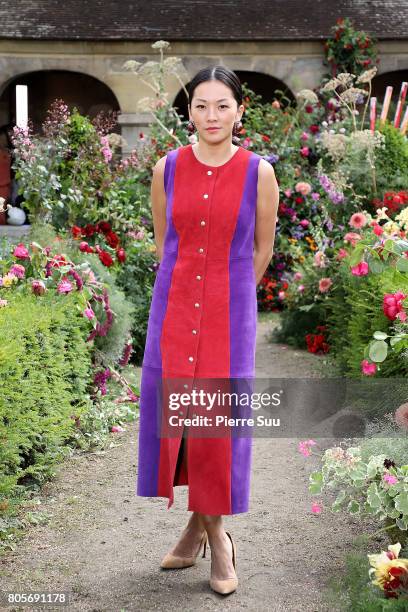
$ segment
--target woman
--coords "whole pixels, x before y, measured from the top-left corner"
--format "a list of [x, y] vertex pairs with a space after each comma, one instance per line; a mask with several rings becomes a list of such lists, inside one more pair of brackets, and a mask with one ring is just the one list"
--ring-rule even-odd
[[169, 497], [168, 509], [173, 503], [173, 486], [188, 484], [190, 519], [178, 542], [162, 561], [162, 568], [179, 568], [192, 566], [208, 540], [211, 550], [210, 588], [222, 594], [233, 593], [238, 583], [235, 567], [236, 548], [231, 536], [223, 527], [222, 516], [246, 512], [248, 508], [252, 436], [231, 437], [228, 431], [223, 435], [205, 432], [203, 426], [198, 435], [190, 433], [191, 422], [184, 420], [198, 415], [191, 402], [177, 407], [177, 417], [169, 402], [170, 394], [197, 391], [197, 378], [205, 388], [227, 387], [242, 388], [254, 375], [257, 306], [256, 289], [272, 257], [279, 195], [273, 167], [259, 155], [235, 144], [242, 125], [240, 121], [244, 110], [241, 84], [235, 73], [221, 65], [201, 70], [191, 81], [189, 87], [189, 131], [198, 133], [198, 141], [169, 151], [154, 167], [151, 189], [152, 209], [155, 238], [160, 265], [156, 276], [149, 318], [141, 381], [138, 477], [137, 495]]

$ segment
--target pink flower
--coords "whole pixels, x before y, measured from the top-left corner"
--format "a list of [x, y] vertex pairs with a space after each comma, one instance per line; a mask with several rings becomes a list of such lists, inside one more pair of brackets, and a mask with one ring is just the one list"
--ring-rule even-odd
[[320, 267], [321, 268], [325, 268], [326, 266], [326, 257], [323, 251], [317, 251], [314, 255], [314, 266]]
[[357, 244], [356, 243], [363, 237], [361, 235], [353, 232], [349, 232], [343, 237], [344, 242], [347, 242], [351, 243], [353, 247]]
[[299, 279], [303, 278], [303, 274], [300, 272], [295, 272], [294, 276], [294, 280], [301, 280]]
[[317, 514], [321, 513], [322, 510], [322, 506], [317, 503], [313, 503], [311, 509], [312, 513]]
[[394, 475], [387, 473], [383, 475], [383, 480], [389, 484], [395, 484], [399, 481], [398, 480]]
[[384, 232], [384, 231], [381, 226], [377, 223], [374, 223], [373, 226], [373, 232], [378, 236], [382, 235]]
[[330, 287], [333, 283], [331, 279], [329, 277], [325, 277], [319, 280], [319, 291], [323, 293], [328, 291]]
[[367, 224], [368, 220], [366, 216], [363, 213], [359, 212], [358, 213], [354, 213], [351, 217], [349, 221], [349, 225], [355, 229], [359, 229], [363, 227]]
[[305, 288], [306, 287], [302, 284], [298, 286], [298, 290], [299, 292], [303, 292]]
[[71, 282], [66, 278], [63, 278], [60, 282], [57, 287], [57, 289], [59, 293], [68, 293], [72, 291], [73, 290], [73, 286]]
[[340, 248], [336, 256], [336, 259], [339, 260], [340, 260], [348, 256], [348, 254], [346, 250], [342, 248]]
[[303, 139], [304, 141], [308, 140], [309, 136], [310, 135], [306, 132], [303, 132], [300, 137], [302, 141]]
[[315, 201], [320, 199], [320, 194], [317, 192], [313, 192], [311, 195], [312, 199], [315, 200]]
[[92, 308], [91, 307], [87, 307], [84, 311], [84, 316], [85, 316], [90, 320], [95, 317], [95, 314]]
[[283, 291], [279, 291], [278, 294], [279, 299], [283, 300], [285, 297], [285, 292]]
[[286, 196], [287, 197], [291, 197], [292, 193], [292, 189], [290, 188], [289, 188], [285, 190], [284, 193]]
[[13, 250], [13, 254], [16, 258], [21, 259], [29, 259], [30, 257], [29, 253], [27, 249], [23, 243], [19, 243]]
[[4, 299], [0, 299], [0, 307], [5, 307], [8, 303], [8, 301]]
[[408, 317], [403, 309], [402, 301], [406, 298], [406, 294], [405, 294], [400, 291], [398, 291], [393, 294], [389, 293], [384, 295], [383, 300], [383, 311], [386, 316], [391, 320], [399, 319], [404, 322]]
[[115, 432], [120, 433], [125, 431], [125, 429], [120, 426], [116, 425], [115, 425], [111, 427], [111, 432]]
[[368, 376], [374, 375], [377, 369], [377, 367], [375, 363], [371, 363], [366, 359], [364, 359], [361, 363], [361, 367], [363, 374], [367, 375]]
[[311, 439], [308, 440], [299, 442], [298, 447], [299, 452], [303, 454], [306, 457], [311, 455], [311, 451], [310, 447], [316, 445], [315, 441]]
[[305, 182], [298, 182], [295, 186], [295, 191], [299, 192], [304, 196], [308, 195], [311, 191], [311, 187], [309, 183]]
[[303, 228], [308, 227], [310, 223], [309, 220], [305, 219], [302, 219], [299, 223]]
[[43, 281], [41, 280], [33, 280], [31, 284], [31, 286], [33, 293], [37, 295], [41, 295], [45, 293], [46, 289], [46, 287]]
[[399, 406], [399, 408], [395, 411], [394, 418], [394, 419], [397, 425], [402, 428], [408, 430], [408, 403], [406, 403]]
[[12, 273], [19, 278], [23, 278], [25, 275], [25, 268], [23, 265], [19, 264], [13, 264], [10, 269], [11, 274]]
[[309, 154], [309, 147], [305, 146], [300, 149], [300, 153], [303, 157], [307, 157]]
[[369, 267], [367, 262], [363, 261], [360, 262], [360, 263], [355, 266], [351, 267], [351, 271], [353, 275], [360, 276], [367, 275], [369, 271]]

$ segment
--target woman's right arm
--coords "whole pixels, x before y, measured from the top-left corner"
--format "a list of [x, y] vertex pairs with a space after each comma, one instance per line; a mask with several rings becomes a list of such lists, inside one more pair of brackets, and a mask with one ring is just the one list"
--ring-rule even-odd
[[164, 172], [167, 156], [159, 159], [153, 168], [153, 174], [151, 184], [151, 196], [152, 214], [154, 229], [154, 236], [156, 247], [156, 251], [159, 261], [161, 262], [163, 254], [163, 248], [166, 229], [166, 195], [164, 185]]

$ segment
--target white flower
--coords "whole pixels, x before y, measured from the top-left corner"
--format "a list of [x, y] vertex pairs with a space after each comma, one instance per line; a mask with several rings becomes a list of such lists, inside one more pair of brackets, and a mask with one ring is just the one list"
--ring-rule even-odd
[[362, 95], [368, 95], [368, 92], [363, 89], [359, 88], [351, 87], [340, 94], [339, 95], [341, 100], [347, 103], [350, 102], [357, 102], [361, 94]]
[[155, 76], [159, 74], [160, 70], [160, 66], [159, 62], [152, 61], [148, 61], [146, 62], [140, 66], [139, 71], [140, 74], [151, 75]]
[[301, 89], [295, 96], [301, 99], [304, 99], [305, 101], [313, 104], [318, 102], [318, 97], [315, 92], [309, 89]]
[[357, 78], [356, 83], [363, 83], [370, 82], [371, 80], [377, 72], [378, 69], [375, 65], [374, 67], [365, 71]]
[[122, 65], [122, 69], [136, 72], [138, 68], [141, 64], [142, 63], [135, 60], [128, 60]]
[[170, 45], [170, 43], [168, 41], [160, 40], [152, 44], [151, 47], [154, 49], [167, 49]]

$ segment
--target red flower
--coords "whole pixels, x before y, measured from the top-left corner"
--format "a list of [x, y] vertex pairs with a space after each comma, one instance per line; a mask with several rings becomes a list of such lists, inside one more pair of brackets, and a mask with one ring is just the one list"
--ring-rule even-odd
[[68, 264], [66, 263], [68, 263], [65, 258], [64, 255], [55, 255], [50, 262], [51, 267], [56, 267], [58, 268], [63, 266]]
[[299, 196], [295, 198], [295, 203], [298, 204], [302, 204], [304, 202], [304, 198]]
[[123, 248], [119, 248], [117, 251], [117, 258], [120, 263], [124, 263], [126, 260], [126, 254], [124, 249]]
[[110, 223], [105, 221], [101, 221], [96, 224], [97, 231], [99, 231], [105, 234], [106, 234], [111, 231], [111, 225], [109, 224]]
[[271, 142], [269, 141], [271, 140], [269, 136], [265, 135], [262, 135], [261, 137], [263, 141], [267, 142]]
[[109, 253], [101, 249], [100, 248], [98, 255], [101, 262], [107, 267], [109, 267], [113, 265], [113, 260]]
[[92, 253], [94, 253], [95, 252], [93, 247], [89, 245], [86, 241], [81, 241], [79, 248], [81, 252]]
[[96, 230], [95, 226], [91, 224], [87, 224], [83, 229], [83, 234], [84, 236], [89, 237], [93, 236], [96, 231]]
[[82, 229], [78, 226], [74, 225], [71, 229], [72, 236], [76, 239], [76, 238], [80, 237], [82, 233]]
[[120, 241], [118, 235], [115, 233], [111, 231], [109, 231], [106, 235], [106, 240], [109, 245], [110, 246], [115, 249], [116, 249], [119, 244]]
[[315, 133], [319, 132], [319, 126], [314, 124], [309, 127], [310, 132], [314, 134]]

